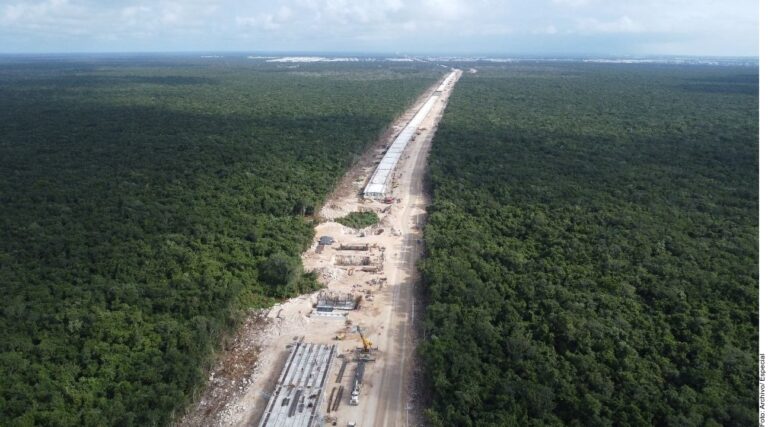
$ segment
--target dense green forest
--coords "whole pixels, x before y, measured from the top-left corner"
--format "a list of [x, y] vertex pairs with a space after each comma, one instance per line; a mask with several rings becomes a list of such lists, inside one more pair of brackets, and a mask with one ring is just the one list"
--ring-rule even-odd
[[0, 284], [4, 300], [0, 314], [0, 425], [13, 426], [147, 426], [164, 424], [188, 401], [223, 334], [235, 326], [242, 312], [314, 286], [313, 278], [302, 274], [298, 254], [309, 245], [313, 234], [311, 214], [356, 157], [386, 128], [387, 124], [441, 74], [431, 66], [363, 64], [281, 66], [255, 61], [224, 59], [213, 61], [134, 57], [122, 59], [56, 60], [7, 58], [0, 62]]
[[757, 424], [756, 388], [758, 323], [758, 68], [684, 66], [529, 63], [503, 66], [477, 66], [478, 74], [465, 73], [452, 96], [432, 147], [430, 176], [434, 199], [425, 233], [428, 254], [423, 266], [428, 300], [426, 340], [422, 348], [432, 400], [426, 415], [435, 426], [646, 426], [749, 426]]

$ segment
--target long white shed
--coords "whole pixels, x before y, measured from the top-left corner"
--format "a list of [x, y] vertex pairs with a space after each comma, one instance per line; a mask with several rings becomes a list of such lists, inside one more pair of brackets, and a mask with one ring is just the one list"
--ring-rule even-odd
[[456, 72], [454, 71], [443, 80], [435, 94], [430, 97], [406, 126], [400, 133], [389, 148], [374, 172], [363, 192], [363, 197], [374, 199], [380, 199], [385, 197], [392, 177], [392, 174], [399, 161], [402, 154], [423, 121], [439, 98], [438, 91], [442, 91], [454, 76]]

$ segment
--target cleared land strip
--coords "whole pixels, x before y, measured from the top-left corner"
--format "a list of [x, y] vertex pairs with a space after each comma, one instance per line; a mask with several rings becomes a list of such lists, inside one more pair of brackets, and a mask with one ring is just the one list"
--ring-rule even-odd
[[[417, 281], [416, 261], [422, 252], [420, 227], [428, 201], [423, 189], [427, 155], [430, 142], [452, 89], [461, 72], [455, 69], [425, 92], [415, 104], [393, 124], [389, 138], [373, 150], [353, 168], [320, 212], [323, 220], [316, 228], [316, 238], [329, 237], [334, 243], [310, 248], [303, 256], [305, 270], [317, 272], [318, 280], [328, 288], [320, 292], [301, 296], [274, 307], [263, 318], [260, 327], [246, 332], [258, 347], [258, 360], [249, 379], [243, 379], [243, 392], [234, 400], [223, 403], [219, 414], [207, 418], [206, 425], [247, 426], [263, 425], [264, 420], [280, 419], [287, 426], [299, 415], [302, 401], [295, 385], [285, 384], [285, 372], [297, 369], [292, 361], [297, 347], [311, 344], [328, 346], [335, 345], [337, 357], [331, 360], [320, 393], [309, 399], [313, 392], [304, 393], [304, 411], [309, 400], [317, 416], [306, 422], [330, 425], [335, 420], [340, 426], [352, 421], [364, 426], [388, 426], [407, 425], [416, 414], [409, 412], [413, 380], [412, 376], [415, 339], [413, 332], [413, 288]], [[389, 170], [384, 193], [391, 205], [382, 197], [372, 200], [359, 197], [375, 169], [399, 136], [409, 135], [394, 167]], [[357, 211], [376, 212], [379, 224], [360, 230], [346, 227], [332, 220]]]
[[[419, 414], [411, 413], [409, 390], [413, 389], [413, 367], [416, 344], [413, 329], [414, 286], [418, 281], [416, 262], [422, 253], [421, 228], [428, 201], [423, 184], [430, 143], [454, 84], [461, 72], [456, 70], [445, 77], [437, 88], [433, 87], [416, 107], [406, 123], [399, 124], [394, 141], [379, 156], [382, 160], [395, 157], [394, 167], [387, 165], [386, 176], [373, 200], [360, 197], [363, 183], [372, 179], [364, 179], [326, 203], [336, 215], [329, 215], [316, 229], [317, 240], [329, 243], [322, 252], [313, 247], [305, 253], [303, 258], [305, 269], [317, 272], [319, 278], [328, 288], [321, 293], [309, 296], [308, 300], [281, 305], [282, 314], [298, 320], [284, 326], [312, 343], [337, 343], [340, 357], [331, 368], [330, 377], [340, 379], [341, 388], [337, 388], [330, 410], [326, 410], [325, 422], [343, 425], [351, 421], [366, 426], [392, 426], [407, 425]], [[347, 228], [331, 220], [346, 212], [375, 211], [381, 220], [378, 225], [361, 230]], [[365, 368], [342, 371], [342, 366], [353, 362]], [[372, 166], [360, 173], [366, 177], [377, 175]], [[350, 310], [346, 301], [359, 301], [358, 309]], [[333, 309], [328, 302], [331, 298], [344, 302]], [[333, 389], [323, 391], [329, 401]], [[264, 383], [266, 393], [270, 390], [269, 383]]]
[[457, 70], [455, 76], [447, 78], [435, 94], [438, 99], [420, 125], [421, 132], [409, 147], [401, 169], [403, 174], [397, 177], [395, 193], [400, 202], [401, 209], [393, 212], [395, 222], [403, 232], [394, 249], [398, 255], [386, 267], [387, 274], [392, 276], [393, 289], [390, 309], [387, 315], [387, 356], [379, 377], [380, 385], [373, 390], [375, 394], [362, 413], [363, 426], [393, 426], [410, 425], [420, 417], [413, 409], [418, 406], [418, 396], [413, 395], [414, 385], [413, 375], [416, 340], [414, 333], [414, 287], [418, 282], [418, 271], [416, 263], [423, 253], [422, 228], [429, 200], [424, 187], [428, 155], [432, 139], [455, 83], [462, 74]]

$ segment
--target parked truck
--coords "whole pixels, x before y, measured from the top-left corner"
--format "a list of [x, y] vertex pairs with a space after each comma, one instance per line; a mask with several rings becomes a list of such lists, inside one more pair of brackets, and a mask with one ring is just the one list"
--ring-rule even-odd
[[365, 361], [359, 361], [356, 368], [353, 383], [350, 400], [350, 405], [355, 406], [359, 405], [360, 394], [363, 382], [363, 378], [365, 369]]

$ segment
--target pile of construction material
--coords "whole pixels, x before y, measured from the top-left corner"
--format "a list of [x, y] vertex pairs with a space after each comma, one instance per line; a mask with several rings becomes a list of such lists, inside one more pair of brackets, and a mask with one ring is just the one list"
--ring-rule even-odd
[[324, 345], [300, 342], [295, 345], [285, 365], [276, 388], [258, 425], [262, 427], [279, 426], [314, 426], [320, 418], [319, 411], [323, 397], [323, 392], [332, 363], [336, 354], [336, 345]]

